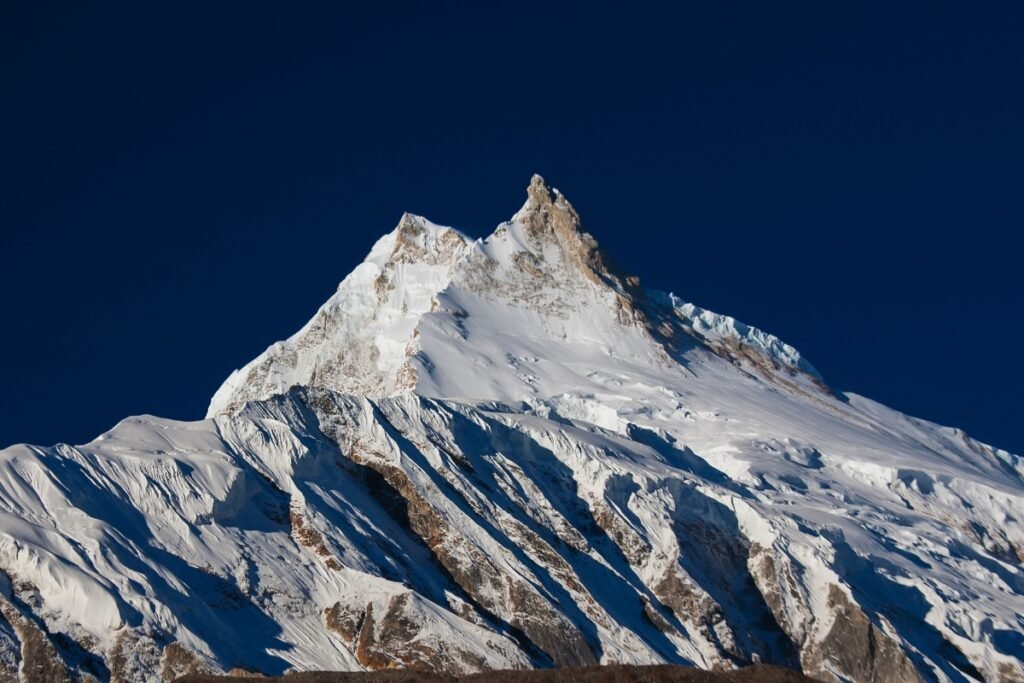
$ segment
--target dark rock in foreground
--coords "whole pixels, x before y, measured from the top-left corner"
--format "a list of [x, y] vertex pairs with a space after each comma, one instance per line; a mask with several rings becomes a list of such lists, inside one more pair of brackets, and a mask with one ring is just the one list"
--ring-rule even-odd
[[[456, 682], [489, 683], [559, 683], [563, 681], [578, 683], [798, 683], [815, 680], [793, 670], [769, 665], [756, 665], [733, 671], [713, 672], [673, 665], [644, 666], [611, 665], [591, 667], [541, 670], [487, 672], [467, 676], [455, 677], [413, 671], [349, 672], [342, 673], [320, 672], [297, 673], [280, 678], [258, 678], [267, 681], [286, 681], [290, 683], [452, 683]], [[221, 683], [234, 678], [225, 676], [191, 675], [177, 679], [176, 683]]]

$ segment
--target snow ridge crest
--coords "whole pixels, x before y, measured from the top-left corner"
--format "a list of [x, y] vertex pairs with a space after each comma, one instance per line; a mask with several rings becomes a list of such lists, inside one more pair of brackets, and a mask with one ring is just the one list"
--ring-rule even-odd
[[[279, 342], [229, 377], [213, 397], [207, 416], [238, 410], [246, 401], [266, 399], [296, 386], [317, 386], [347, 393], [384, 397], [411, 390], [444, 399], [512, 401], [559, 395], [578, 383], [576, 376], [562, 375], [563, 385], [531, 381], [520, 360], [510, 370], [507, 358], [543, 359], [545, 354], [521, 348], [523, 335], [554, 351], [548, 362], [579, 353], [566, 347], [596, 346], [595, 363], [601, 354], [625, 351], [652, 364], [669, 355], [682, 353], [695, 342], [718, 354], [721, 348], [705, 342], [707, 312], [674, 303], [664, 311], [665, 296], [641, 289], [637, 277], [627, 276], [614, 266], [592, 235], [583, 230], [580, 215], [564, 195], [534, 174], [523, 207], [484, 240], [474, 240], [454, 228], [438, 225], [421, 216], [405, 213], [394, 230], [385, 235], [304, 328], [285, 341]], [[804, 372], [810, 368], [790, 346], [756, 343], [767, 336], [743, 325], [718, 324], [713, 331], [716, 338], [726, 336], [769, 356], [768, 364]], [[484, 382], [466, 378], [465, 358], [472, 358], [492, 376]], [[513, 320], [518, 327], [519, 339], [504, 332]]]

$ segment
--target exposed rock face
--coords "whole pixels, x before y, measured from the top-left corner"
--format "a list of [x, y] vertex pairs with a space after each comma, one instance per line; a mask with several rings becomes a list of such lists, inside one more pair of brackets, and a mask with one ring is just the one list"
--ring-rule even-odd
[[828, 603], [833, 610], [834, 622], [823, 642], [811, 651], [806, 658], [805, 668], [812, 676], [826, 677], [833, 671], [841, 671], [854, 680], [869, 683], [918, 683], [922, 680], [912, 663], [897, 643], [879, 630], [839, 587], [832, 584], [829, 588]]
[[265, 399], [296, 386], [330, 387], [350, 393], [377, 396], [388, 395], [413, 388], [416, 378], [408, 360], [416, 351], [416, 323], [434, 306], [434, 297], [449, 284], [456, 265], [469, 248], [470, 240], [453, 229], [437, 226], [421, 217], [405, 213], [395, 230], [378, 241], [368, 259], [340, 285], [338, 290], [304, 328], [287, 340], [274, 345], [248, 366], [234, 373], [212, 400], [210, 414], [238, 410], [246, 401]]
[[406, 214], [304, 328], [231, 376], [211, 402], [210, 419], [192, 423], [130, 417], [89, 445], [16, 446], [0, 452], [0, 567], [15, 579], [0, 582], [0, 680], [165, 681], [188, 672], [280, 673], [295, 670], [406, 670], [460, 675], [499, 669], [672, 661], [725, 671], [762, 661], [799, 669], [827, 681], [1022, 681], [1024, 466], [1018, 457], [829, 387], [800, 353], [772, 335], [650, 289], [613, 267], [565, 197], [536, 177], [521, 210], [482, 241]]
[[[338, 603], [324, 610], [324, 621], [327, 628], [341, 638], [354, 654], [360, 665], [370, 670], [379, 670], [399, 668], [459, 675], [488, 669], [488, 660], [467, 646], [460, 632], [430, 618], [429, 613], [423, 609], [422, 599], [410, 591], [391, 595], [377, 602], [371, 601], [362, 606]], [[513, 669], [526, 663], [512, 660]]]
[[548, 187], [539, 175], [534, 175], [529, 186], [527, 203], [513, 219], [523, 224], [536, 252], [543, 253], [543, 246], [553, 243], [559, 248], [566, 263], [575, 271], [582, 274], [593, 282], [600, 283], [608, 273], [596, 240], [589, 234], [582, 232], [580, 219], [576, 211], [561, 193]]
[[445, 497], [443, 492], [435, 489], [420, 490], [401, 468], [389, 463], [387, 457], [351, 438], [349, 429], [339, 430], [339, 421], [350, 418], [321, 395], [315, 403], [327, 434], [333, 437], [352, 460], [379, 475], [378, 483], [370, 489], [390, 509], [402, 508], [401, 523], [416, 534], [458, 586], [489, 614], [503, 618], [509, 627], [518, 631], [559, 666], [578, 666], [597, 663], [597, 659], [576, 627], [520, 577], [503, 570], [478, 546], [459, 531], [465, 524], [453, 524], [430, 501]]
[[20, 677], [30, 681], [51, 681], [58, 683], [71, 681], [71, 676], [65, 663], [47, 634], [30, 616], [26, 616], [6, 598], [0, 598], [0, 613], [16, 636], [20, 650], [20, 663], [17, 667], [13, 666], [14, 652], [8, 654], [1, 680], [17, 681]]
[[328, 628], [341, 636], [344, 641], [350, 645], [354, 645], [363, 626], [367, 613], [367, 607], [355, 607], [338, 602], [325, 610], [325, 623]]
[[170, 643], [163, 650], [161, 661], [161, 675], [165, 681], [172, 682], [183, 676], [199, 674], [211, 673], [211, 669], [204, 660], [178, 643]]
[[292, 510], [290, 518], [293, 532], [293, 536], [298, 543], [313, 550], [319, 557], [323, 558], [325, 564], [329, 569], [338, 570], [343, 568], [332, 555], [331, 551], [325, 546], [323, 535], [305, 522], [301, 514]]
[[107, 655], [109, 666], [111, 683], [127, 683], [133, 680], [154, 680], [157, 672], [161, 670], [161, 650], [158, 644], [149, 636], [135, 632], [129, 629], [121, 629], [115, 634]]

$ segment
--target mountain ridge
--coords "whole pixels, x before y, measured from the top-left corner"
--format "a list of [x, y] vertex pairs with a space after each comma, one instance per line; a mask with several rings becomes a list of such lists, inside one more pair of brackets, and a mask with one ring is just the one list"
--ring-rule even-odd
[[[373, 395], [390, 395], [418, 387], [415, 369], [421, 321], [446, 303], [455, 304], [450, 313], [458, 318], [457, 290], [474, 294], [491, 288], [527, 306], [542, 305], [547, 313], [564, 317], [569, 307], [563, 293], [580, 291], [579, 275], [611, 305], [618, 323], [640, 326], [669, 352], [674, 336], [689, 336], [713, 348], [711, 341], [734, 340], [762, 350], [771, 359], [793, 367], [820, 380], [820, 375], [797, 351], [774, 336], [683, 301], [670, 294], [642, 288], [637, 277], [625, 274], [614, 265], [589, 233], [584, 232], [577, 212], [557, 189], [549, 188], [541, 176], [532, 176], [525, 204], [509, 221], [499, 225], [489, 237], [474, 240], [452, 228], [437, 225], [420, 216], [405, 213], [394, 230], [377, 241], [372, 250], [310, 322], [288, 340], [274, 344], [245, 367], [236, 371], [213, 396], [207, 418], [239, 402], [232, 396], [236, 383], [245, 388], [263, 384], [263, 392], [242, 391], [240, 396], [267, 397], [295, 385], [321, 384]], [[361, 338], [337, 320], [340, 309], [345, 325], [354, 319], [374, 327], [376, 339]], [[387, 366], [384, 376], [364, 379], [353, 384], [352, 379], [366, 373], [347, 361], [350, 354], [361, 365]], [[317, 361], [318, 345], [324, 345], [329, 362], [346, 364], [341, 375]], [[414, 270], [419, 291], [410, 291], [404, 286], [407, 270]], [[496, 277], [494, 271], [504, 269], [524, 277]], [[446, 396], [440, 388], [425, 389], [431, 395]], [[315, 356], [304, 364], [303, 354]], [[466, 393], [458, 398], [480, 398]], [[335, 344], [332, 332], [341, 339]]]
[[134, 416], [83, 446], [11, 446], [0, 456], [0, 679], [165, 681], [190, 672], [407, 669], [461, 675], [485, 670], [587, 665], [681, 663], [708, 669], [730, 669], [759, 662], [785, 665], [826, 681], [1024, 680], [1024, 525], [1024, 466], [1019, 457], [857, 396], [833, 391], [799, 352], [767, 333], [651, 289], [613, 267], [566, 198], [534, 175], [523, 208], [486, 238], [478, 240], [406, 213], [303, 328], [231, 375], [213, 397], [207, 418], [194, 423]]

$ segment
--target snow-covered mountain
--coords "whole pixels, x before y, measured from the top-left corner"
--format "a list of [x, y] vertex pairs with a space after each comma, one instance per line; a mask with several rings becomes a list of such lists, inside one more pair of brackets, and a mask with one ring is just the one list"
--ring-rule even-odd
[[565, 198], [534, 176], [524, 208], [482, 241], [408, 214], [373, 249], [306, 326], [231, 375], [213, 398], [207, 418], [196, 423], [134, 416], [85, 446], [13, 446], [0, 453], [0, 680], [161, 681], [189, 671], [417, 668], [452, 672], [582, 664], [677, 662], [718, 669], [759, 661], [785, 664], [827, 681], [1024, 681], [1024, 467], [1019, 457], [977, 442], [960, 431], [916, 420], [861, 397], [835, 392], [796, 350], [769, 334], [641, 285], [609, 262]]

